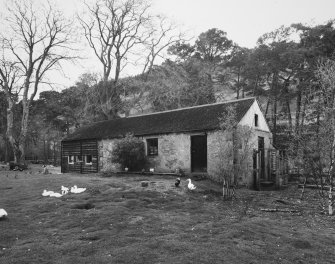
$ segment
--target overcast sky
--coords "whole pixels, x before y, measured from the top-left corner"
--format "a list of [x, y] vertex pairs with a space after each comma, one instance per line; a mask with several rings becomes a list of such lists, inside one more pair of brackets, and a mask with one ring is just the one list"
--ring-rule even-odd
[[[287, 26], [293, 23], [306, 23], [314, 25], [322, 23], [335, 18], [335, 0], [152, 0], [152, 6], [154, 13], [161, 13], [166, 15], [177, 23], [182, 25], [184, 29], [188, 30], [189, 34], [195, 38], [201, 33], [211, 28], [217, 28], [227, 32], [228, 37], [241, 46], [250, 48], [254, 47], [258, 38], [263, 34], [271, 31], [283, 25]], [[62, 84], [66, 87], [74, 84], [80, 74], [90, 71], [101, 71], [95, 61], [94, 57], [81, 62], [79, 65], [65, 65], [65, 72], [67, 77], [61, 76], [57, 76], [55, 82]], [[64, 10], [68, 16], [82, 9], [82, 0], [49, 0], [57, 7]], [[0, 0], [0, 5], [5, 2], [10, 0]], [[87, 51], [81, 51], [85, 55], [91, 53]]]

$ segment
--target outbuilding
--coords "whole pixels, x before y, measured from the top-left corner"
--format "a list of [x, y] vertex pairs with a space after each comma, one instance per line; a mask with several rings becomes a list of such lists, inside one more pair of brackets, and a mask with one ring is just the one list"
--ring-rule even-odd
[[62, 142], [61, 158], [62, 162], [62, 172], [73, 172], [88, 173], [102, 171], [108, 169], [116, 165], [110, 163], [110, 155], [115, 139], [130, 133], [144, 141], [149, 162], [149, 166], [157, 172], [174, 172], [181, 169], [186, 173], [200, 173], [209, 174], [214, 173], [214, 168], [217, 161], [214, 154], [217, 147], [217, 133], [220, 128], [220, 119], [228, 106], [232, 106], [236, 112], [236, 117], [240, 125], [249, 126], [253, 131], [254, 155], [250, 170], [250, 178], [242, 180], [247, 184], [255, 184], [255, 177], [265, 181], [271, 179], [271, 167], [272, 135], [259, 103], [255, 97], [231, 101], [197, 106], [173, 110], [97, 122], [78, 129], [72, 134], [66, 137]]

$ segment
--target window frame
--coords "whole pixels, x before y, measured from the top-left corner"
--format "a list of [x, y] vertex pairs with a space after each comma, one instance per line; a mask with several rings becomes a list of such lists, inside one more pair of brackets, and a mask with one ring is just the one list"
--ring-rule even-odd
[[[148, 138], [146, 139], [147, 151], [147, 156], [152, 157], [158, 156], [158, 138]], [[152, 144], [153, 143], [155, 144]], [[154, 149], [151, 149], [152, 148]]]
[[81, 162], [79, 163], [83, 162], [83, 156], [79, 155], [77, 155], [76, 157], [75, 155], [75, 161], [77, 162]]
[[[93, 163], [93, 157], [90, 153], [89, 155], [85, 155], [84, 161], [85, 159], [85, 165], [92, 165]], [[91, 162], [87, 162], [87, 157], [90, 156], [91, 158]]]
[[[72, 166], [75, 162], [75, 155], [68, 155], [68, 164], [72, 164]], [[73, 159], [70, 158], [71, 156], [72, 158]]]

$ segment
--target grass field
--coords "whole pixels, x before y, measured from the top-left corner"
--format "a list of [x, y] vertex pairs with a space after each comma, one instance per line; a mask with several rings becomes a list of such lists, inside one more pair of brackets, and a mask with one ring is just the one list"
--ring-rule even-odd
[[[222, 202], [220, 195], [220, 187], [206, 180], [194, 182], [198, 189], [192, 192], [187, 191], [185, 179], [182, 179], [181, 188], [174, 188], [174, 177], [125, 175], [106, 177], [96, 174], [87, 175], [71, 174], [54, 174], [44, 175], [32, 170], [21, 172], [0, 171], [0, 208], [4, 208], [8, 213], [8, 217], [0, 222], [0, 263], [140, 263], [307, 263], [335, 263], [335, 218], [322, 214], [317, 206], [316, 193], [307, 189], [306, 200], [299, 202], [300, 191], [294, 186], [281, 191], [258, 192], [242, 189], [237, 190], [237, 198], [231, 202]], [[59, 198], [42, 197], [41, 193], [46, 189], [60, 192], [61, 185], [70, 186], [86, 187], [87, 191], [80, 194], [69, 194]], [[263, 212], [261, 208], [279, 208], [297, 210], [293, 213], [283, 212]], [[149, 180], [149, 187], [141, 187], [141, 180]]]

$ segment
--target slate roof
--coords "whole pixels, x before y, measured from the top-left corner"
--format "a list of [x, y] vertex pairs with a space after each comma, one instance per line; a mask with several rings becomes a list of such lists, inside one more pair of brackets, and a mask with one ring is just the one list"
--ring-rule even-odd
[[161, 134], [189, 132], [206, 131], [214, 130], [219, 128], [219, 119], [226, 108], [230, 105], [236, 108], [237, 117], [239, 122], [256, 99], [254, 97], [221, 103], [217, 103], [179, 109], [129, 117], [98, 122], [79, 128], [72, 134], [66, 137], [63, 141], [81, 140], [88, 139], [99, 139], [116, 138], [124, 135], [128, 133], [132, 133], [136, 136], [154, 135]]

